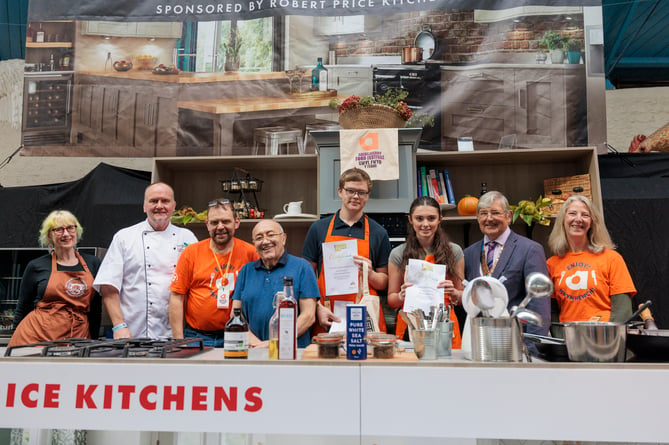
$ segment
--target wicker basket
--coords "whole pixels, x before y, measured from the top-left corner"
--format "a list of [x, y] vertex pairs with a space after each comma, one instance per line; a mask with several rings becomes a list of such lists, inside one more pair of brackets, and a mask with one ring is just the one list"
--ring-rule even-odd
[[393, 108], [385, 105], [377, 104], [373, 104], [345, 111], [339, 115], [339, 123], [343, 129], [356, 129], [379, 128], [403, 128], [406, 123]]
[[556, 215], [559, 211], [564, 201], [570, 196], [574, 194], [584, 195], [592, 200], [592, 194], [590, 176], [589, 174], [583, 174], [566, 177], [552, 178], [544, 180], [544, 196], [552, 199], [551, 210], [551, 215]]

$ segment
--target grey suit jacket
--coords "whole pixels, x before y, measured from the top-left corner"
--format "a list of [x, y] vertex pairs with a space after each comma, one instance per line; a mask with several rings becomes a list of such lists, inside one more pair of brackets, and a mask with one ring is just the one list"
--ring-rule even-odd
[[[509, 296], [508, 307], [517, 306], [526, 295], [525, 284], [525, 277], [533, 272], [540, 272], [548, 276], [546, 261], [543, 247], [538, 243], [527, 238], [519, 235], [512, 231], [504, 247], [491, 277], [499, 279], [506, 288]], [[464, 249], [465, 267], [465, 279], [471, 280], [481, 275], [481, 252], [483, 239]], [[527, 308], [538, 313], [544, 319], [544, 328], [528, 324], [527, 332], [547, 336], [551, 320], [550, 307], [550, 297], [531, 300]]]

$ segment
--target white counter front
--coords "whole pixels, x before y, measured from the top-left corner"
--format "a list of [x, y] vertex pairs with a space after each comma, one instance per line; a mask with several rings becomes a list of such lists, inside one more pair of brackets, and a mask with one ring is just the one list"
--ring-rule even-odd
[[[95, 430], [177, 431], [377, 437], [466, 438], [648, 442], [669, 442], [669, 431], [664, 424], [663, 402], [669, 399], [669, 366], [663, 364], [477, 363], [457, 359], [433, 362], [400, 363], [333, 361], [272, 362], [261, 359], [245, 361], [221, 360], [221, 350], [212, 350], [189, 359], [144, 360], [16, 357], [0, 359], [0, 428], [71, 428]], [[630, 394], [644, 394], [640, 387], [654, 389], [643, 401], [643, 409], [631, 417]], [[267, 351], [254, 351], [253, 358], [262, 357]]]

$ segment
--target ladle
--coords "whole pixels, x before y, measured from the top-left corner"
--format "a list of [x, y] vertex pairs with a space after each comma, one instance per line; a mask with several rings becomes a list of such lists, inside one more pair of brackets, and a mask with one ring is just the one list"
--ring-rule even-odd
[[545, 325], [542, 317], [537, 313], [529, 309], [523, 308], [524, 309], [519, 309], [514, 312], [513, 317], [517, 318], [524, 321], [541, 327]]
[[549, 296], [553, 291], [553, 284], [549, 277], [539, 272], [534, 272], [526, 277], [526, 286], [527, 294], [512, 314], [513, 315], [519, 310], [526, 307], [533, 298], [541, 298]]

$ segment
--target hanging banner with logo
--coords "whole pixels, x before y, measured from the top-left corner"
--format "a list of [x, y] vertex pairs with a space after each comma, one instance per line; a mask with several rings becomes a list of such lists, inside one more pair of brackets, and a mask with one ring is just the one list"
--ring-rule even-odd
[[387, 129], [366, 129], [340, 130], [340, 144], [341, 166], [342, 171], [352, 168], [358, 168], [366, 171], [372, 180], [394, 180], [399, 179], [398, 144], [398, 131], [395, 127]]

